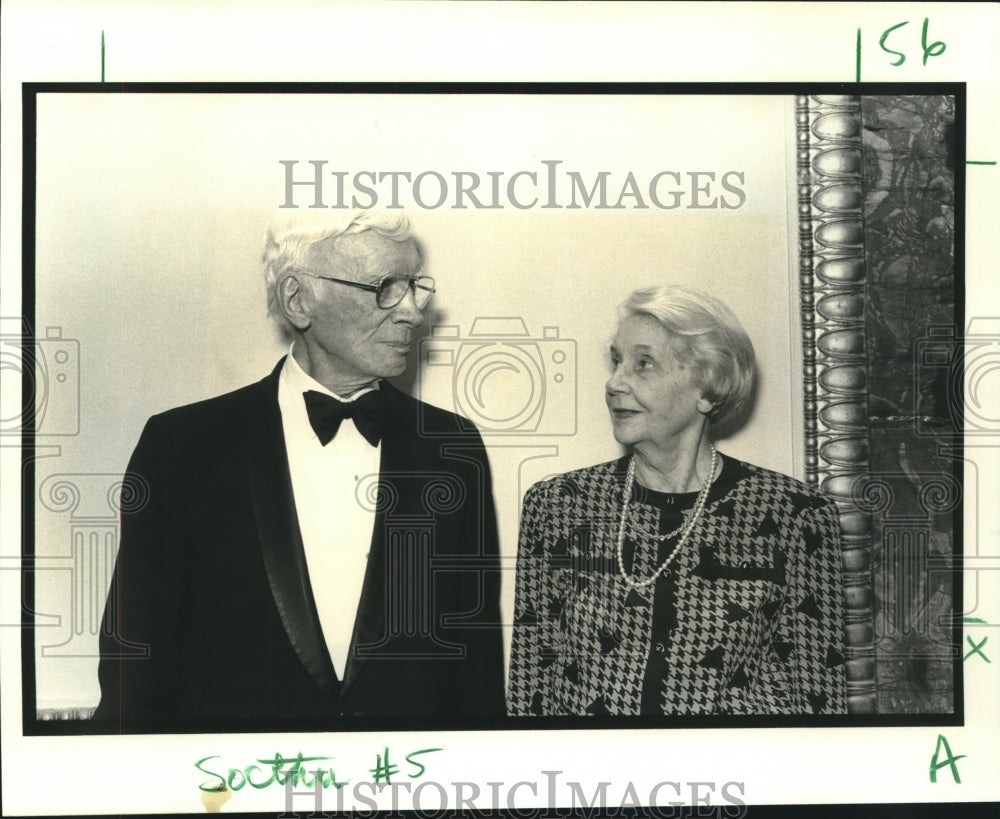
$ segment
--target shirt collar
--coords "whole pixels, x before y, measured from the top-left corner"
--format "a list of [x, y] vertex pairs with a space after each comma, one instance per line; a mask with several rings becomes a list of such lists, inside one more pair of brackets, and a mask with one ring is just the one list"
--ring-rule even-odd
[[289, 349], [283, 369], [283, 375], [286, 379], [286, 383], [292, 392], [300, 395], [310, 390], [320, 392], [344, 402], [350, 402], [371, 391], [378, 389], [378, 380], [371, 386], [359, 390], [352, 394], [350, 398], [346, 398], [330, 390], [304, 371], [293, 355], [294, 349], [294, 341]]

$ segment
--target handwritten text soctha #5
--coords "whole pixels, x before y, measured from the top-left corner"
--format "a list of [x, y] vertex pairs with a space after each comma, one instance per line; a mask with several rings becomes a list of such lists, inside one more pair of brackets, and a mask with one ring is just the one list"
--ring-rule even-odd
[[[198, 770], [214, 778], [199, 785], [199, 789], [204, 792], [237, 791], [248, 785], [255, 789], [264, 789], [273, 785], [311, 788], [316, 787], [341, 789], [349, 780], [339, 780], [330, 764], [334, 757], [323, 755], [308, 756], [299, 751], [295, 756], [285, 757], [280, 752], [269, 758], [258, 758], [252, 764], [236, 767], [229, 766], [225, 774], [214, 769], [227, 769], [226, 765], [214, 761], [222, 758], [217, 754], [204, 757], [193, 763]], [[405, 754], [405, 766], [390, 762], [390, 749], [385, 747], [383, 755], [377, 755], [376, 766], [368, 771], [374, 778], [375, 783], [392, 783], [392, 777], [396, 775], [417, 779], [424, 775], [427, 766], [417, 759], [422, 756], [444, 750], [436, 747], [413, 750]]]
[[327, 169], [328, 160], [278, 160], [283, 167], [283, 195], [281, 208], [315, 208], [348, 209], [352, 208], [488, 210], [516, 209], [571, 210], [591, 209], [596, 210], [737, 210], [746, 203], [745, 172], [737, 170], [718, 171], [708, 170], [683, 171], [661, 170], [649, 174], [630, 171], [580, 171], [561, 168], [562, 160], [541, 160], [542, 168], [507, 171], [366, 170], [352, 171]]

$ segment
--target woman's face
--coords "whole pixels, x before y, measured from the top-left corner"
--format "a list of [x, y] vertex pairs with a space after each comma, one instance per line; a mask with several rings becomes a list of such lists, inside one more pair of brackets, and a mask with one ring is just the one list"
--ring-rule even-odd
[[707, 413], [712, 410], [712, 404], [701, 396], [700, 390], [693, 384], [690, 369], [676, 358], [669, 343], [669, 335], [654, 318], [644, 315], [629, 315], [620, 324], [610, 350], [611, 375], [606, 384], [606, 399], [613, 425], [614, 437], [620, 444], [634, 446], [646, 443], [665, 448], [671, 447], [692, 434], [698, 438]]

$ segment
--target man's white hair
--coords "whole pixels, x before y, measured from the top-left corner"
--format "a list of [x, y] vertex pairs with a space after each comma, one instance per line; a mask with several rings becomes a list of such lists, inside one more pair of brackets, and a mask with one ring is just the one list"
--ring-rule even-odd
[[353, 209], [344, 211], [328, 209], [298, 208], [278, 208], [272, 217], [267, 228], [262, 260], [264, 266], [268, 311], [287, 332], [292, 329], [278, 307], [277, 296], [280, 283], [291, 271], [304, 267], [309, 248], [316, 243], [333, 237], [354, 235], [371, 230], [386, 238], [401, 242], [411, 239], [411, 226], [407, 216], [399, 211]]

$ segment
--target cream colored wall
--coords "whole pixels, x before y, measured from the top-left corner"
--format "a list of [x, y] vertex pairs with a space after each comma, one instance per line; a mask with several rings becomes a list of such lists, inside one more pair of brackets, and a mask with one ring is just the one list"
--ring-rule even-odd
[[[39, 104], [37, 270], [37, 327], [61, 327], [62, 337], [79, 341], [79, 435], [42, 440], [60, 449], [38, 462], [36, 486], [49, 489], [63, 474], [83, 491], [76, 515], [107, 522], [111, 514], [102, 491], [122, 470], [148, 415], [232, 389], [265, 376], [285, 350], [266, 315], [258, 262], [263, 225], [284, 194], [282, 160], [327, 159], [332, 170], [542, 171], [541, 160], [561, 160], [563, 169], [648, 179], [656, 171], [743, 171], [746, 203], [738, 209], [413, 209], [409, 211], [438, 287], [432, 322], [454, 328], [449, 338], [426, 338], [425, 345], [452, 351], [454, 364], [414, 369], [400, 384], [431, 403], [453, 407], [456, 369], [471, 354], [473, 322], [488, 317], [522, 318], [529, 334], [519, 360], [539, 363], [540, 381], [520, 371], [478, 369], [488, 406], [500, 425], [528, 402], [541, 407], [542, 433], [488, 434], [503, 552], [513, 566], [520, 500], [528, 485], [548, 475], [618, 456], [603, 404], [605, 352], [614, 328], [615, 306], [633, 287], [677, 281], [709, 290], [729, 303], [754, 340], [761, 366], [759, 401], [746, 427], [719, 445], [723, 452], [801, 477], [795, 458], [798, 391], [790, 249], [793, 245], [786, 168], [791, 100], [771, 97], [354, 97], [45, 95]], [[38, 574], [38, 611], [63, 617], [60, 624], [39, 631], [38, 704], [43, 707], [97, 703], [94, 621], [103, 605], [108, 567], [82, 585], [75, 618], [71, 606], [71, 515], [49, 496], [38, 505], [36, 548], [54, 570]], [[509, 356], [510, 344], [493, 336], [481, 360]], [[513, 573], [504, 589], [505, 613], [512, 609]], [[55, 389], [52, 401], [74, 402]]]

